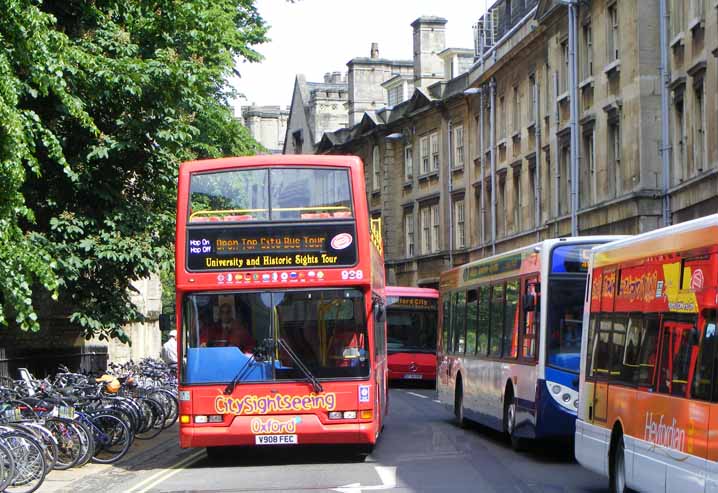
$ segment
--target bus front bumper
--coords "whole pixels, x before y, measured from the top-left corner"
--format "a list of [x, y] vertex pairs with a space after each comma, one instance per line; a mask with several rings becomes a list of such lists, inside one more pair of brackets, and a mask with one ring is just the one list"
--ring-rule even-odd
[[[374, 422], [357, 422], [324, 424], [314, 415], [268, 415], [266, 416], [236, 416], [229, 426], [220, 424], [194, 425], [180, 425], [180, 444], [181, 448], [227, 446], [251, 446], [258, 445], [257, 437], [271, 435], [284, 436], [295, 435], [292, 441], [298, 445], [317, 444], [374, 444], [376, 440], [376, 426]], [[295, 429], [271, 430], [265, 424], [277, 421], [285, 422], [292, 419], [299, 419]], [[252, 420], [260, 420], [255, 422], [253, 427]], [[265, 430], [259, 430], [260, 426]]]

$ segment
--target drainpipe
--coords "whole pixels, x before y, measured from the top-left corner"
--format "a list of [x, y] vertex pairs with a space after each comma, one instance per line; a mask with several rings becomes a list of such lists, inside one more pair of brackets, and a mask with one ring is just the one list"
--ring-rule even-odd
[[[560, 216], [560, 206], [559, 202], [560, 186], [560, 171], [561, 147], [557, 141], [556, 149], [556, 153], [554, 165], [554, 169], [555, 191], [553, 203], [556, 216], [556, 220], [554, 226], [554, 237], [558, 239], [560, 230], [560, 224], [558, 220]], [[559, 89], [558, 84], [558, 73], [554, 72], [553, 80], [554, 84], [554, 107], [555, 115], [554, 119], [557, 133], [560, 126], [560, 114], [558, 98], [558, 93]]]
[[670, 190], [670, 159], [672, 148], [670, 137], [670, 123], [669, 114], [670, 72], [668, 52], [668, 17], [667, 0], [660, 0], [660, 41], [661, 61], [659, 71], [661, 82], [661, 134], [662, 182], [662, 217], [664, 226], [669, 226], [671, 223], [671, 210], [669, 188]]
[[541, 221], [541, 189], [540, 185], [541, 179], [541, 119], [539, 113], [540, 109], [539, 98], [540, 91], [538, 85], [538, 78], [534, 75], [533, 93], [534, 105], [533, 111], [535, 122], [535, 162], [534, 185], [535, 209], [536, 242], [540, 241], [540, 234], [539, 230]]
[[484, 119], [484, 94], [482, 90], [479, 95], [480, 106], [479, 119], [479, 133], [480, 161], [481, 165], [480, 174], [480, 195], [481, 217], [481, 244], [485, 244], [486, 238], [485, 209], [485, 158], [483, 129], [485, 124]]
[[493, 77], [490, 82], [490, 119], [489, 123], [490, 129], [489, 143], [490, 149], [490, 167], [491, 189], [491, 236], [492, 256], [496, 253], [496, 177], [496, 162], [495, 121], [496, 99], [496, 82]]
[[570, 204], [571, 214], [571, 236], [578, 236], [578, 221], [577, 217], [578, 205], [579, 177], [579, 154], [578, 123], [578, 97], [577, 64], [577, 54], [576, 50], [577, 36], [578, 10], [577, 0], [562, 0], [568, 4], [569, 36], [569, 81], [570, 114], [571, 122], [570, 126], [571, 138], [570, 150], [571, 168], [570, 172], [571, 186], [571, 200]]
[[452, 149], [452, 123], [449, 116], [448, 127], [448, 133], [447, 138], [448, 152], [447, 167], [448, 165], [447, 182], [448, 182], [447, 189], [447, 201], [449, 212], [448, 234], [449, 238], [449, 243], [448, 247], [449, 251], [449, 260], [450, 268], [453, 268], [453, 251], [454, 247], [453, 228], [453, 199], [452, 194], [453, 190], [452, 161], [453, 156]]

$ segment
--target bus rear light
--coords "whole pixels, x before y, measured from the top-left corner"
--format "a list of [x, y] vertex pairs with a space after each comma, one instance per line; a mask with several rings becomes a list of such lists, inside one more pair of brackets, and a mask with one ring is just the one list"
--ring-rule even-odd
[[208, 417], [205, 415], [198, 415], [194, 416], [194, 422], [199, 424], [203, 424], [208, 422]]
[[360, 418], [363, 419], [372, 419], [373, 415], [373, 414], [371, 410], [364, 410], [360, 411]]
[[183, 424], [189, 424], [191, 420], [189, 415], [181, 415], [180, 418], [180, 423]]
[[345, 411], [343, 414], [343, 418], [346, 419], [356, 419], [357, 415], [357, 412], [355, 411]]
[[180, 391], [179, 394], [179, 401], [189, 401], [191, 397], [191, 392], [189, 391]]
[[223, 416], [221, 415], [210, 415], [209, 418], [209, 422], [212, 423], [219, 423], [223, 422]]

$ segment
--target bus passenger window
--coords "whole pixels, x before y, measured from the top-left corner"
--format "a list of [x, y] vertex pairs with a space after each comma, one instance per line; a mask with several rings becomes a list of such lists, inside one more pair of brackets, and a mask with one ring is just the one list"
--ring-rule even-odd
[[610, 355], [610, 339], [612, 323], [612, 319], [601, 318], [599, 322], [599, 330], [596, 334], [593, 349], [593, 355], [592, 359], [593, 363], [591, 376], [605, 378], [609, 375]]
[[692, 397], [698, 399], [709, 401], [718, 397], [718, 394], [711, 395], [711, 389], [715, 380], [716, 334], [716, 310], [706, 310], [703, 315], [705, 320], [698, 359], [698, 364], [693, 381]]
[[477, 291], [474, 289], [467, 292], [466, 333], [466, 354], [473, 355], [476, 349], [477, 319]]
[[490, 318], [490, 299], [491, 291], [489, 286], [480, 286], [479, 291], [478, 318], [477, 331], [477, 355], [482, 356], [486, 356], [488, 351]]
[[506, 282], [505, 320], [502, 348], [504, 358], [516, 358], [518, 354], [518, 335], [519, 313], [519, 305], [518, 301], [519, 295], [519, 280]]
[[659, 322], [656, 316], [649, 315], [645, 317], [641, 334], [640, 345], [640, 351], [638, 361], [639, 368], [636, 375], [634, 375], [634, 381], [640, 386], [649, 387], [653, 387], [654, 378], [654, 374], [656, 366], [659, 329]]
[[503, 336], [504, 316], [504, 285], [502, 284], [493, 286], [492, 290], [490, 336], [490, 356], [501, 357], [501, 344]]

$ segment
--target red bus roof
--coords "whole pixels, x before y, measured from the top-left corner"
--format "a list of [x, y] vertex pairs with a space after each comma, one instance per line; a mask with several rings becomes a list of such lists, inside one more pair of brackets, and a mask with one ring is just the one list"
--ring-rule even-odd
[[385, 289], [386, 296], [399, 296], [421, 298], [433, 298], [438, 299], [439, 295], [439, 291], [438, 290], [427, 288], [407, 287], [397, 286], [386, 286], [386, 291]]
[[257, 155], [259, 156], [239, 157], [233, 157], [213, 159], [198, 160], [185, 162], [180, 165], [180, 174], [186, 173], [218, 170], [223, 169], [250, 166], [310, 166], [347, 167], [355, 169], [362, 169], [362, 162], [358, 157], [354, 156], [324, 155]]

